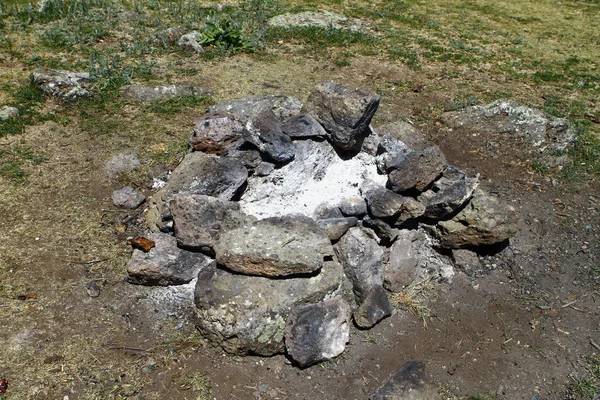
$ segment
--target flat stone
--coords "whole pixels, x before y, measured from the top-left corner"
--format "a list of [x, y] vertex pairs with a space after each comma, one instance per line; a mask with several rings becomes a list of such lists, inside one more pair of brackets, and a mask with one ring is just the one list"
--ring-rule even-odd
[[189, 141], [190, 146], [195, 150], [211, 154], [219, 154], [241, 139], [245, 128], [243, 124], [236, 120], [234, 116], [229, 114], [207, 114], [194, 122], [194, 127], [190, 136]]
[[285, 328], [290, 310], [297, 306], [321, 301], [338, 293], [343, 289], [344, 279], [342, 267], [336, 262], [327, 260], [317, 275], [304, 278], [272, 279], [264, 277], [235, 274], [215, 268], [207, 268], [199, 275], [195, 291], [196, 317], [196, 325], [200, 332], [211, 344], [220, 346], [227, 352], [240, 355], [253, 354], [268, 356], [283, 352]]
[[373, 393], [369, 395], [369, 400], [438, 400], [441, 398], [438, 392], [434, 386], [427, 382], [425, 372], [425, 364], [420, 361], [410, 361], [405, 364], [393, 375], [389, 378]]
[[299, 114], [302, 107], [302, 103], [293, 97], [278, 95], [270, 96], [254, 96], [241, 99], [229, 100], [223, 101], [208, 108], [208, 112], [220, 114], [226, 113], [234, 115], [235, 118], [243, 124], [246, 124], [251, 117], [261, 112], [269, 110], [275, 113], [282, 121], [292, 116]]
[[221, 222], [229, 210], [239, 210], [239, 206], [237, 202], [232, 202], [209, 196], [208, 195], [177, 195], [171, 201], [169, 206], [174, 224], [174, 230], [179, 246], [186, 249], [200, 251], [210, 255], [214, 255], [214, 248], [219, 238], [221, 226]]
[[125, 186], [117, 190], [112, 193], [111, 198], [116, 207], [131, 209], [135, 209], [145, 201], [145, 197], [142, 192], [129, 186]]
[[265, 110], [251, 117], [247, 123], [243, 136], [244, 139], [253, 145], [264, 155], [272, 161], [279, 163], [285, 163], [291, 161], [295, 155], [295, 147], [290, 137], [284, 134], [281, 130], [281, 122], [277, 116], [270, 110]]
[[300, 217], [286, 216], [264, 219], [236, 229], [221, 232], [220, 240], [215, 249], [218, 263], [230, 270], [244, 274], [274, 277], [314, 273], [322, 267], [325, 259], [334, 256], [330, 241], [323, 231], [314, 221], [307, 217]]
[[353, 290], [358, 303], [362, 302], [372, 287], [383, 283], [382, 268], [382, 262], [383, 250], [378, 244], [374, 234], [371, 230], [361, 227], [356, 227], [348, 229], [348, 231], [334, 247], [335, 252], [339, 261], [343, 266], [346, 275], [353, 285]]
[[65, 100], [73, 101], [78, 99], [92, 96], [94, 94], [91, 89], [90, 74], [86, 72], [75, 72], [63, 70], [55, 70], [43, 67], [34, 70], [31, 75], [33, 83], [46, 95], [58, 97]]
[[379, 105], [380, 97], [376, 93], [338, 84], [332, 81], [324, 81], [313, 90], [309, 96], [304, 107], [303, 112], [312, 116], [323, 126], [328, 133], [328, 137], [333, 144], [343, 150], [359, 150], [366, 136], [370, 134], [369, 124]]
[[453, 166], [448, 166], [444, 171], [439, 179], [434, 182], [431, 189], [421, 194], [418, 199], [425, 207], [424, 216], [428, 218], [439, 219], [451, 214], [458, 210], [462, 206], [471, 198], [475, 190], [479, 185], [479, 178], [468, 178], [464, 172]]
[[357, 326], [364, 329], [371, 328], [383, 319], [391, 315], [393, 311], [393, 307], [389, 300], [386, 292], [381, 285], [376, 285], [371, 288], [364, 300], [357, 309], [353, 313], [354, 320]]
[[194, 253], [183, 250], [177, 247], [176, 239], [170, 235], [162, 233], [149, 233], [148, 238], [156, 244], [147, 252], [135, 249], [131, 258], [126, 267], [128, 275], [126, 280], [130, 283], [144, 285], [159, 286], [178, 285], [188, 283], [198, 275], [199, 271], [206, 267], [212, 261], [207, 257], [198, 253]]
[[425, 189], [435, 180], [441, 175], [447, 164], [445, 158], [440, 149], [436, 146], [432, 146], [421, 152], [412, 152], [407, 155], [404, 162], [391, 171], [388, 176], [388, 184], [391, 190], [400, 193], [415, 190], [421, 192]]
[[189, 85], [172, 85], [150, 86], [141, 86], [130, 85], [119, 88], [124, 97], [128, 98], [138, 103], [149, 103], [167, 100], [183, 96], [206, 96], [213, 93], [212, 89]]
[[336, 241], [340, 239], [350, 228], [356, 226], [358, 223], [358, 219], [355, 217], [350, 217], [346, 218], [335, 218], [323, 219], [316, 221], [319, 226], [325, 233], [331, 241]]
[[5, 121], [9, 119], [17, 117], [19, 115], [19, 111], [18, 108], [9, 106], [4, 106], [0, 108], [0, 121]]
[[292, 28], [297, 27], [316, 27], [324, 29], [335, 29], [366, 33], [373, 33], [372, 29], [364, 22], [358, 19], [346, 17], [342, 15], [326, 11], [315, 12], [311, 11], [296, 13], [287, 13], [273, 17], [268, 21], [268, 25], [274, 27]]
[[293, 139], [317, 137], [326, 137], [327, 133], [323, 127], [312, 117], [309, 115], [302, 114], [293, 116], [285, 121], [281, 128], [283, 133]]
[[441, 246], [452, 249], [496, 244], [505, 241], [518, 232], [516, 210], [511, 206], [482, 190], [477, 188], [469, 204], [450, 220], [437, 222], [435, 232], [439, 239]]
[[319, 303], [299, 306], [292, 309], [286, 323], [285, 336], [285, 344], [288, 355], [301, 367], [307, 367], [335, 357], [342, 353], [349, 339], [349, 328], [350, 306], [338, 296]]

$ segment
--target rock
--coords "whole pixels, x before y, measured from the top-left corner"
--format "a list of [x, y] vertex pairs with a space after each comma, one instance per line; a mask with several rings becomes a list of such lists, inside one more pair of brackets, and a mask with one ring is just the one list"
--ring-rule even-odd
[[260, 177], [265, 177], [270, 175], [275, 169], [275, 165], [271, 163], [267, 162], [261, 162], [255, 169], [254, 171], [255, 175], [259, 176]]
[[86, 283], [85, 288], [87, 293], [89, 297], [95, 298], [99, 296], [100, 294], [100, 288], [96, 282], [92, 280]]
[[449, 258], [438, 253], [433, 247], [434, 241], [423, 229], [416, 230], [400, 230], [396, 239], [390, 249], [387, 257], [387, 261], [383, 266], [383, 284], [386, 289], [395, 293], [401, 292], [404, 288], [416, 281], [421, 281], [436, 278], [441, 281], [451, 281], [454, 274], [453, 266]]
[[207, 114], [194, 122], [195, 124], [189, 139], [190, 146], [195, 150], [211, 154], [219, 154], [228, 148], [234, 143], [241, 139], [245, 128], [243, 124], [238, 121], [230, 114]]
[[228, 210], [239, 210], [239, 206], [237, 202], [232, 202], [209, 196], [208, 195], [179, 195], [174, 197], [169, 206], [174, 224], [174, 230], [178, 245], [186, 249], [200, 251], [210, 255], [214, 255], [214, 247], [219, 238], [221, 223], [225, 215]]
[[424, 216], [428, 218], [439, 219], [455, 212], [471, 198], [475, 189], [479, 186], [479, 182], [478, 178], [468, 178], [464, 172], [453, 166], [448, 166], [438, 180], [434, 182], [431, 189], [421, 194], [418, 199], [425, 207]]
[[241, 140], [227, 148], [220, 154], [226, 157], [238, 159], [245, 167], [249, 169], [253, 169], [259, 166], [263, 161], [260, 152], [256, 150], [250, 145], [242, 139]]
[[324, 29], [334, 29], [345, 30], [353, 32], [372, 33], [372, 29], [363, 21], [326, 11], [315, 12], [311, 11], [296, 13], [287, 13], [273, 17], [268, 21], [268, 25], [274, 27], [292, 28], [303, 27], [316, 27]]
[[365, 137], [361, 147], [361, 152], [362, 152], [371, 156], [376, 156], [378, 151], [381, 140], [381, 136], [374, 132], [372, 127], [370, 127], [371, 133]]
[[283, 120], [295, 115], [299, 114], [303, 104], [293, 97], [277, 95], [271, 96], [256, 96], [233, 100], [229, 100], [221, 102], [208, 108], [209, 112], [215, 114], [221, 114], [225, 113], [234, 115], [235, 118], [243, 124], [247, 123], [251, 116], [255, 115], [263, 111], [273, 111], [277, 117]]
[[202, 33], [196, 31], [192, 31], [188, 33], [183, 35], [178, 39], [177, 44], [181, 48], [185, 51], [197, 53], [204, 53], [204, 50], [202, 46], [198, 41], [202, 38]]
[[452, 249], [452, 257], [455, 266], [461, 270], [470, 277], [474, 276], [475, 272], [481, 268], [481, 264], [478, 255], [474, 252], [469, 250], [463, 249]]
[[303, 140], [294, 142], [296, 150], [294, 161], [287, 164], [275, 170], [267, 177], [253, 176], [249, 178], [247, 187], [240, 201], [241, 208], [244, 212], [262, 218], [285, 215], [291, 213], [299, 213], [318, 219], [344, 216], [338, 210], [336, 215], [317, 215], [317, 208], [322, 205], [329, 210], [338, 208], [342, 199], [356, 197], [360, 195], [359, 187], [365, 178], [376, 180], [379, 185], [385, 185], [386, 177], [378, 174], [372, 158], [361, 153], [350, 159], [344, 160], [339, 157], [331, 145], [326, 141], [319, 142], [311, 140]]
[[358, 303], [362, 302], [372, 287], [383, 283], [382, 268], [382, 262], [383, 250], [378, 244], [372, 232], [368, 229], [361, 227], [356, 227], [348, 229], [348, 231], [334, 247], [334, 249], [338, 259], [344, 268], [344, 272], [353, 285], [353, 290]]
[[349, 216], [361, 217], [367, 214], [367, 204], [364, 199], [360, 196], [356, 196], [354, 197], [346, 198], [341, 201], [340, 206], [340, 210], [344, 216], [351, 217]]
[[46, 95], [58, 97], [64, 100], [74, 101], [80, 98], [90, 97], [94, 94], [91, 89], [90, 74], [86, 72], [74, 72], [62, 70], [55, 70], [47, 68], [38, 68], [32, 72], [31, 77], [34, 84]]
[[324, 129], [314, 118], [309, 115], [303, 114], [293, 116], [285, 121], [281, 128], [282, 132], [293, 139], [298, 139], [316, 137], [326, 137], [327, 133]]
[[359, 150], [365, 137], [370, 134], [369, 124], [379, 104], [380, 96], [375, 93], [347, 86], [340, 85], [332, 81], [325, 81], [314, 89], [307, 99], [303, 112], [312, 116], [325, 128], [332, 143], [343, 150]]
[[393, 307], [389, 300], [385, 290], [381, 285], [376, 285], [371, 288], [361, 305], [354, 311], [353, 315], [355, 323], [361, 328], [366, 329], [371, 328], [383, 319], [391, 315], [393, 311]]
[[329, 203], [321, 203], [314, 209], [313, 215], [314, 219], [318, 220], [329, 219], [340, 218], [344, 218], [344, 216], [341, 212], [340, 207], [336, 206]]
[[243, 136], [244, 139], [253, 145], [264, 155], [275, 162], [284, 163], [291, 161], [295, 155], [295, 147], [290, 138], [281, 131], [281, 126], [280, 121], [277, 117], [270, 109], [259, 113], [251, 117], [247, 123]]
[[516, 212], [514, 208], [495, 197], [480, 189], [477, 189], [468, 205], [450, 220], [437, 222], [435, 232], [439, 239], [441, 246], [452, 249], [496, 244], [505, 241], [515, 234], [518, 230], [516, 222]]
[[9, 106], [3, 106], [0, 110], [0, 121], [5, 121], [9, 119], [17, 117], [19, 115], [19, 111], [18, 108]]
[[382, 187], [379, 187], [374, 189], [368, 190], [364, 193], [368, 206], [369, 211], [371, 215], [377, 218], [388, 218], [393, 220], [395, 225], [400, 225], [410, 219], [417, 218], [423, 214], [425, 210], [425, 206], [416, 200], [410, 197], [400, 195]]
[[492, 136], [499, 133], [507, 133], [523, 139], [542, 151], [553, 152], [563, 152], [573, 146], [576, 140], [575, 130], [570, 126], [568, 120], [554, 117], [537, 110], [523, 106], [509, 100], [499, 100], [483, 105], [468, 107], [463, 110], [444, 113], [441, 118], [446, 125], [452, 128], [462, 128], [469, 131]]
[[425, 366], [423, 362], [419, 361], [410, 361], [405, 364], [392, 376], [388, 379], [373, 393], [369, 395], [369, 400], [439, 400], [440, 396], [435, 387], [426, 381], [425, 370]]
[[402, 193], [413, 190], [422, 191], [441, 175], [447, 164], [445, 158], [440, 149], [436, 146], [430, 146], [422, 152], [412, 152], [407, 155], [405, 161], [389, 173], [388, 178], [388, 184], [391, 190]]
[[185, 34], [186, 29], [182, 26], [177, 26], [155, 32], [152, 38], [152, 43], [156, 45], [160, 45], [164, 47], [173, 46], [177, 43], [181, 36]]
[[140, 250], [134, 250], [131, 258], [126, 267], [128, 275], [127, 280], [130, 283], [144, 285], [156, 285], [163, 286], [184, 284], [189, 282], [198, 275], [199, 271], [206, 267], [212, 261], [203, 255], [198, 253], [194, 253], [183, 250], [177, 247], [176, 239], [171, 235], [160, 233], [151, 233], [148, 238], [156, 244], [148, 253]]
[[316, 221], [319, 226], [325, 233], [331, 241], [336, 241], [340, 239], [350, 228], [356, 226], [358, 223], [358, 219], [355, 217], [351, 217], [347, 218], [335, 218], [323, 219]]
[[421, 132], [410, 123], [403, 121], [395, 121], [397, 122], [388, 123], [377, 127], [376, 130], [379, 135], [384, 136], [388, 136], [405, 144], [409, 148], [416, 151], [423, 151], [434, 144], [426, 138]]
[[407, 157], [415, 152], [404, 143], [388, 135], [385, 136], [382, 136], [378, 146], [376, 161], [379, 172], [383, 174], [387, 174], [395, 169], [400, 168], [407, 162]]
[[150, 87], [152, 86], [139, 86], [129, 85], [121, 88], [120, 91], [124, 97], [128, 98], [138, 103], [148, 103], [167, 100], [183, 96], [206, 96], [213, 93], [212, 89], [188, 85], [167, 85]]
[[274, 277], [315, 273], [322, 267], [325, 259], [334, 255], [329, 239], [314, 221], [307, 217], [284, 216], [265, 219], [228, 231], [222, 231], [219, 243], [215, 246], [217, 262], [230, 270], [244, 274]]
[[145, 196], [140, 191], [129, 186], [125, 186], [113, 192], [111, 196], [113, 202], [117, 207], [131, 209], [135, 209], [145, 201]]
[[165, 212], [166, 206], [176, 194], [196, 194], [212, 196], [225, 200], [231, 200], [246, 181], [249, 173], [239, 160], [231, 158], [214, 156], [198, 152], [194, 152], [186, 155], [182, 162], [173, 172], [169, 180], [162, 189], [153, 196], [150, 202], [149, 211], [146, 217], [150, 229], [159, 229], [162, 225], [162, 216]]
[[141, 163], [137, 156], [133, 153], [127, 152], [122, 152], [112, 157], [107, 163], [104, 168], [104, 172], [107, 177], [113, 179], [119, 174], [133, 171], [141, 165]]
[[131, 245], [133, 249], [137, 249], [147, 253], [153, 248], [157, 245], [156, 244], [153, 240], [151, 240], [142, 236], [139, 236], [135, 238], [130, 240], [129, 239], [127, 243]]
[[199, 276], [195, 291], [196, 317], [196, 325], [200, 332], [211, 344], [220, 346], [228, 352], [241, 355], [254, 354], [270, 356], [284, 351], [284, 334], [289, 312], [293, 307], [321, 301], [338, 293], [342, 288], [344, 280], [342, 267], [335, 261], [326, 261], [318, 275], [305, 278], [275, 279], [237, 274], [213, 268], [204, 269]]
[[362, 219], [363, 226], [372, 229], [375, 233], [381, 240], [383, 245], [391, 244], [397, 237], [399, 233], [399, 229], [394, 228], [384, 221], [377, 218], [372, 218], [367, 216]]
[[296, 307], [291, 311], [286, 323], [285, 334], [285, 344], [288, 355], [301, 367], [307, 367], [326, 360], [332, 359], [343, 352], [346, 344], [349, 340], [349, 329], [350, 307], [339, 296], [316, 304], [309, 304]]

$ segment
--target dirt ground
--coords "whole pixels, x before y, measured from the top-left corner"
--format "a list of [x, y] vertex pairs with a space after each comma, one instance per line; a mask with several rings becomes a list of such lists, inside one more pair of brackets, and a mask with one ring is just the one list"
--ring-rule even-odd
[[[570, 182], [536, 174], [531, 168], [533, 156], [525, 145], [506, 137], [474, 137], [470, 132], [450, 131], [432, 118], [418, 118], [425, 113], [436, 113], [458, 96], [465, 82], [483, 92], [499, 90], [509, 84], [516, 97], [538, 99], [543, 92], [508, 82], [501, 76], [474, 71], [451, 78], [439, 67], [413, 71], [398, 64], [357, 57], [349, 67], [338, 68], [314, 58], [261, 59], [241, 56], [216, 63], [204, 63], [200, 75], [189, 80], [216, 88], [216, 100], [250, 95], [284, 93], [304, 100], [313, 85], [325, 78], [379, 91], [384, 96], [373, 125], [400, 119], [411, 120], [441, 147], [449, 161], [473, 175], [479, 173], [483, 186], [517, 208], [520, 231], [501, 252], [486, 255], [481, 270], [471, 277], [459, 272], [452, 284], [440, 284], [427, 293], [425, 303], [435, 315], [426, 322], [402, 307], [370, 331], [353, 330], [346, 351], [338, 358], [304, 370], [293, 367], [283, 355], [268, 358], [231, 356], [204, 343], [187, 317], [193, 305], [184, 290], [172, 291], [128, 285], [123, 279], [130, 250], [125, 238], [135, 232], [117, 232], [114, 221], [124, 215], [114, 212], [109, 193], [126, 183], [146, 189], [151, 176], [169, 167], [158, 164], [146, 167], [146, 175], [109, 180], [101, 170], [112, 154], [129, 149], [148, 155], [158, 143], [185, 142], [192, 120], [203, 111], [200, 105], [169, 123], [175, 128], [133, 137], [122, 131], [106, 146], [102, 137], [86, 135], [74, 126], [62, 126], [53, 122], [28, 128], [22, 136], [2, 138], [2, 144], [41, 145], [47, 161], [32, 168], [27, 183], [0, 187], [0, 241], [2, 245], [0, 280], [6, 289], [0, 301], [1, 328], [0, 375], [10, 380], [6, 399], [123, 399], [364, 399], [407, 360], [424, 360], [429, 378], [449, 400], [491, 393], [501, 399], [566, 399], [566, 383], [585, 374], [586, 357], [600, 350], [599, 234], [600, 229], [598, 181]], [[100, 287], [100, 297], [90, 298], [84, 285], [94, 280]], [[133, 111], [124, 110], [113, 118], [134, 118]], [[491, 152], [485, 145], [491, 140], [502, 144]], [[418, 91], [410, 90], [415, 81], [424, 85]], [[45, 107], [64, 107], [50, 99]]]

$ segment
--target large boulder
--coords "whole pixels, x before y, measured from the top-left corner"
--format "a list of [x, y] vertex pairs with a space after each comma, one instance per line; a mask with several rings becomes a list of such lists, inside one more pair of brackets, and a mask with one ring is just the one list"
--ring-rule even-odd
[[163, 286], [184, 284], [189, 282], [198, 275], [199, 271], [206, 267], [212, 261], [204, 255], [183, 250], [177, 247], [176, 239], [171, 235], [160, 233], [149, 233], [148, 239], [154, 242], [154, 246], [147, 252], [138, 249], [134, 249], [132, 256], [126, 267], [128, 275], [127, 280], [130, 283], [144, 285], [154, 285]]
[[54, 96], [66, 100], [73, 101], [78, 99], [92, 96], [94, 93], [91, 88], [90, 74], [86, 72], [75, 72], [63, 70], [55, 70], [43, 67], [32, 71], [31, 78], [34, 84], [45, 94], [49, 96]]
[[284, 338], [286, 322], [291, 309], [302, 305], [319, 302], [334, 295], [343, 290], [344, 277], [342, 267], [336, 261], [327, 261], [317, 275], [304, 278], [272, 279], [263, 277], [235, 274], [216, 268], [214, 264], [209, 268], [203, 269], [199, 276], [195, 291], [195, 303], [197, 307], [196, 325], [202, 335], [214, 345], [220, 346], [227, 352], [242, 355], [246, 354], [273, 355], [284, 351]]
[[253, 115], [248, 121], [243, 136], [245, 140], [255, 146], [260, 152], [272, 161], [279, 163], [283, 163], [291, 161], [294, 157], [295, 153], [295, 147], [290, 137], [283, 133], [281, 129], [281, 121], [272, 110], [266, 110]]
[[195, 120], [195, 124], [189, 139], [190, 146], [195, 150], [201, 151], [205, 153], [218, 154], [222, 152], [241, 138], [245, 129], [244, 125], [235, 119], [234, 115], [228, 114], [207, 114]]
[[359, 150], [365, 137], [370, 133], [369, 124], [379, 105], [380, 97], [376, 93], [338, 84], [332, 81], [325, 81], [314, 89], [307, 100], [302, 112], [309, 114], [317, 120], [326, 130], [332, 143], [343, 150]]
[[231, 202], [210, 196], [190, 194], [192, 195], [177, 195], [171, 201], [169, 206], [173, 220], [175, 236], [179, 245], [184, 248], [197, 251], [201, 251], [210, 255], [214, 255], [214, 247], [218, 240], [222, 221], [229, 210], [239, 210], [239, 206], [237, 202]]
[[338, 296], [319, 303], [300, 306], [294, 308], [288, 317], [285, 332], [285, 344], [288, 355], [301, 367], [306, 367], [336, 357], [344, 351], [346, 344], [349, 340], [349, 328], [350, 306]]
[[269, 96], [254, 96], [241, 99], [227, 100], [219, 103], [208, 108], [208, 112], [221, 114], [226, 113], [234, 115], [237, 120], [244, 124], [254, 115], [264, 111], [271, 111], [282, 120], [299, 114], [303, 104], [298, 100], [292, 97], [277, 95]]
[[362, 302], [372, 287], [383, 283], [382, 268], [382, 262], [383, 250], [378, 244], [375, 235], [371, 230], [361, 227], [353, 227], [347, 232], [334, 247], [335, 252], [339, 261], [343, 265], [345, 273], [348, 278], [352, 283], [355, 296], [358, 303]]
[[333, 250], [329, 239], [317, 223], [307, 217], [300, 217], [286, 216], [269, 218], [251, 223], [238, 228], [222, 232], [219, 242], [215, 247], [217, 263], [230, 270], [244, 274], [272, 277], [305, 274], [311, 274], [318, 271], [323, 265], [325, 259], [333, 257]]
[[444, 171], [439, 179], [435, 181], [430, 189], [420, 195], [418, 199], [425, 207], [424, 216], [428, 218], [439, 219], [451, 214], [458, 210], [462, 206], [471, 198], [475, 190], [479, 185], [479, 181], [477, 177], [473, 178], [468, 178], [464, 172], [453, 166], [448, 166]]
[[248, 176], [247, 170], [240, 161], [232, 158], [221, 157], [205, 154], [201, 152], [194, 152], [188, 154], [174, 171], [165, 186], [152, 197], [146, 219], [150, 229], [157, 230], [164, 226], [164, 221], [170, 219], [170, 213], [168, 209], [168, 203], [178, 194], [196, 194], [217, 197], [224, 200], [231, 200], [246, 181]]
[[474, 194], [469, 204], [450, 220], [438, 222], [434, 230], [440, 241], [442, 247], [454, 249], [496, 244], [505, 241], [518, 232], [516, 212], [514, 208], [497, 198], [478, 188]]

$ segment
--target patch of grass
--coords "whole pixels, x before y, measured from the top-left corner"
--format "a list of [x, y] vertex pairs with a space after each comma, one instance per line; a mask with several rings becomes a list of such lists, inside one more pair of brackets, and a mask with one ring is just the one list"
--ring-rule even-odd
[[341, 47], [353, 45], [368, 44], [373, 44], [377, 39], [371, 35], [354, 31], [337, 29], [333, 27], [326, 28], [318, 27], [309, 27], [283, 28], [277, 27], [269, 30], [268, 35], [268, 39], [272, 42], [283, 40], [288, 41], [294, 44], [301, 44], [313, 49], [325, 49], [329, 47]]
[[15, 145], [10, 147], [7, 149], [0, 149], [0, 176], [14, 183], [21, 183], [26, 180], [27, 174], [24, 169], [24, 165], [37, 165], [45, 161], [47, 159], [29, 147], [19, 146]]
[[588, 357], [586, 366], [587, 372], [586, 376], [578, 378], [574, 377], [570, 377], [570, 381], [567, 385], [567, 398], [575, 400], [593, 400], [597, 394], [600, 393], [600, 387], [598, 383], [600, 380], [600, 355], [594, 355], [589, 357]]
[[191, 389], [197, 397], [195, 398], [198, 400], [212, 400], [212, 384], [206, 374], [200, 373], [195, 373], [187, 376], [187, 381], [185, 387]]
[[596, 134], [590, 129], [592, 124], [588, 121], [580, 120], [575, 122], [575, 128], [577, 132], [577, 141], [574, 147], [569, 153], [571, 162], [565, 169], [563, 178], [568, 181], [578, 182], [585, 178], [586, 174], [600, 175], [600, 140]]
[[143, 58], [129, 62], [122, 56], [118, 54], [110, 54], [97, 52], [93, 52], [90, 57], [89, 66], [88, 70], [95, 89], [104, 92], [109, 92], [117, 90], [121, 87], [130, 83], [133, 78], [150, 79], [153, 75], [153, 68], [155, 64], [153, 62]]

